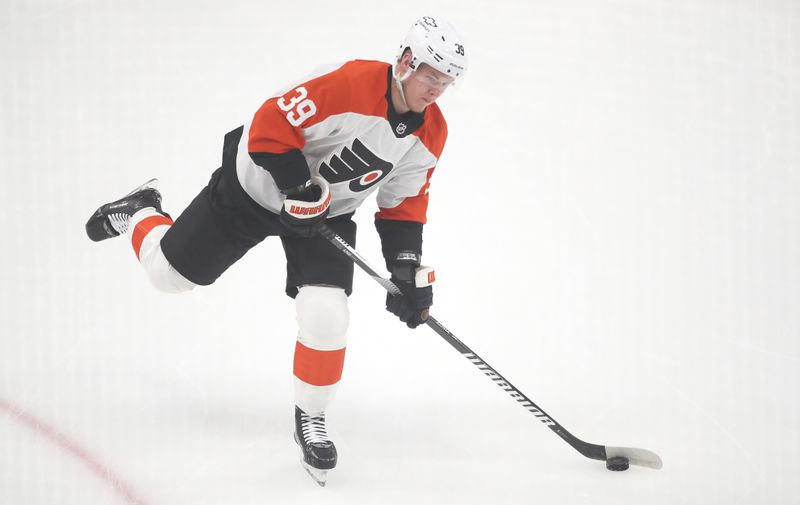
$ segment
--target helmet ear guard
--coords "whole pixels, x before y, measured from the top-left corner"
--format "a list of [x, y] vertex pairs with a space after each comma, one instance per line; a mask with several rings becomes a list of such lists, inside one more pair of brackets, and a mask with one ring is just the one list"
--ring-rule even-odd
[[[398, 57], [393, 65], [393, 75], [397, 81], [401, 83], [405, 81], [412, 75], [416, 68], [412, 63], [414, 59], [410, 49], [411, 48], [402, 48]], [[406, 52], [407, 51], [412, 55], [411, 59], [409, 63], [409, 68], [401, 75], [398, 74], [397, 66], [399, 64]]]

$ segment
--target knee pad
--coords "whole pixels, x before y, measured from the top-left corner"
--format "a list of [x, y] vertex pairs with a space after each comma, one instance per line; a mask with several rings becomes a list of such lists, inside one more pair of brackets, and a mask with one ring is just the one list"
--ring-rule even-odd
[[160, 240], [169, 228], [168, 226], [158, 226], [149, 232], [144, 238], [139, 251], [139, 260], [150, 282], [160, 291], [166, 293], [179, 293], [191, 290], [196, 286], [173, 268], [162, 252], [160, 245]]
[[295, 300], [299, 330], [297, 339], [305, 346], [319, 350], [337, 350], [346, 347], [347, 330], [349, 323], [349, 314], [347, 296], [342, 288], [328, 286], [309, 285], [300, 287]]
[[149, 280], [159, 291], [166, 293], [179, 293], [191, 291], [196, 285], [188, 280], [179, 273], [169, 263], [159, 248], [156, 254], [153, 255], [153, 260], [146, 269]]

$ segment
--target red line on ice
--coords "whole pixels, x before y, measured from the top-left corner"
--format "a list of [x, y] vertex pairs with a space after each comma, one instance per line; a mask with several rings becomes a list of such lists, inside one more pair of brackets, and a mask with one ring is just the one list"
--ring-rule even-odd
[[105, 465], [101, 463], [100, 459], [90, 453], [74, 441], [47, 423], [32, 414], [0, 397], [0, 412], [6, 412], [13, 418], [48, 441], [61, 449], [80, 462], [97, 478], [113, 488], [116, 493], [129, 505], [149, 505], [126, 482]]

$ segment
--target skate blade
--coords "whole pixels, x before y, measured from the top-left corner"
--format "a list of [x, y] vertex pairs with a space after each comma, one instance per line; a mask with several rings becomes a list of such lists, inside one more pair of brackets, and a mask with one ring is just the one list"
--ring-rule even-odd
[[313, 467], [302, 461], [301, 463], [304, 469], [315, 482], [322, 487], [326, 487], [327, 476], [328, 470], [323, 470], [317, 469]]
[[139, 191], [146, 189], [150, 189], [150, 188], [154, 189], [158, 187], [158, 179], [153, 178], [129, 192], [126, 197], [131, 195]]

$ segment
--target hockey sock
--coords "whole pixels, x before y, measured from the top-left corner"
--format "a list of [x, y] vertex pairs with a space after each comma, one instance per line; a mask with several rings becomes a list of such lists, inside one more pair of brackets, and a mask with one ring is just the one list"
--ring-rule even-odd
[[299, 288], [295, 301], [297, 310], [298, 332], [294, 360], [295, 404], [306, 413], [313, 414], [324, 412], [332, 400], [342, 375], [346, 345], [346, 335], [349, 322], [349, 314], [347, 306], [347, 297], [343, 289], [329, 286], [306, 285]]
[[297, 405], [307, 413], [315, 413], [324, 412], [327, 408], [334, 395], [341, 377], [344, 363], [345, 348], [334, 350], [320, 350], [311, 348], [298, 341], [296, 345], [294, 357], [295, 395]]
[[[150, 246], [156, 238], [158, 243], [168, 229], [173, 223], [172, 219], [158, 212], [152, 208], [145, 208], [134, 214], [131, 218], [130, 233], [133, 248], [138, 260], [140, 258], [143, 246]], [[151, 236], [151, 234], [157, 229], [156, 233]], [[148, 243], [145, 243], [146, 238]]]

